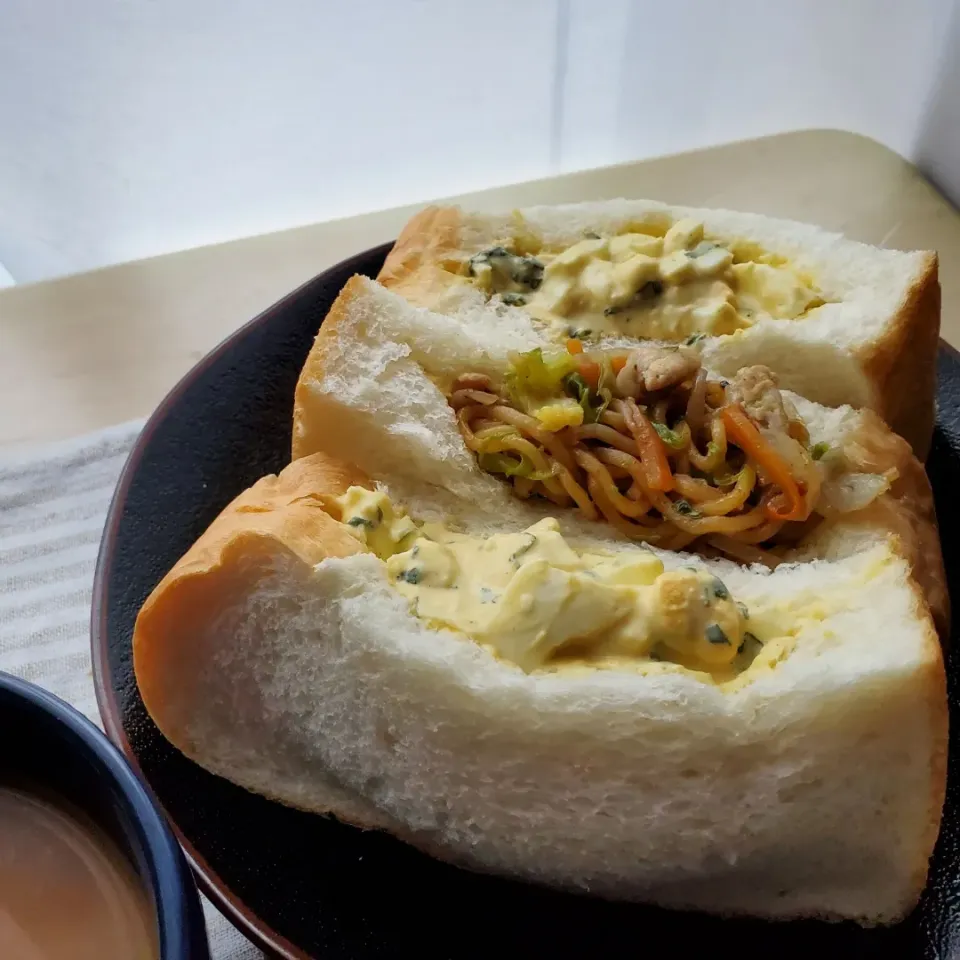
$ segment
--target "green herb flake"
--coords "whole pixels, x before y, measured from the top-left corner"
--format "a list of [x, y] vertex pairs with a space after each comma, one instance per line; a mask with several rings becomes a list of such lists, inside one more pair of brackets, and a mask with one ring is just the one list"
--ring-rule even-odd
[[619, 306], [611, 306], [604, 309], [604, 315], [608, 316], [649, 305], [663, 293], [664, 285], [660, 280], [652, 280], [644, 283], [627, 303]]
[[753, 634], [746, 631], [743, 635], [743, 639], [737, 651], [738, 654], [743, 654], [746, 650], [747, 656], [755, 657], [760, 648], [762, 648], [762, 642]]
[[711, 585], [713, 595], [716, 599], [723, 600], [727, 600], [731, 597], [729, 591], [725, 584], [718, 578], [713, 578]]
[[520, 547], [509, 557], [509, 561], [518, 567], [520, 558], [536, 546], [538, 540], [536, 536], [532, 534], [526, 533], [525, 536], [529, 537], [529, 541]]
[[531, 256], [512, 253], [502, 246], [494, 246], [471, 257], [468, 262], [469, 274], [475, 277], [477, 265], [486, 264], [503, 280], [515, 283], [534, 291], [541, 285], [544, 267], [540, 261]]
[[698, 518], [701, 516], [700, 512], [693, 507], [686, 499], [680, 499], [672, 503], [677, 512], [685, 516], [692, 518]]
[[527, 302], [527, 298], [522, 294], [507, 291], [509, 292], [502, 293], [501, 298], [504, 304], [511, 306], [524, 306]]
[[583, 411], [585, 423], [597, 423], [611, 401], [612, 395], [606, 390], [594, 392], [579, 373], [570, 373], [563, 380], [565, 390], [568, 395], [577, 400]]
[[748, 620], [750, 617], [749, 610], [746, 604], [739, 600], [735, 602], [737, 607], [743, 620]]
[[810, 454], [813, 460], [818, 461], [822, 459], [828, 452], [830, 448], [829, 444], [821, 441], [813, 445], [810, 449]]
[[419, 584], [421, 582], [423, 575], [421, 568], [417, 567], [412, 567], [403, 571], [398, 575], [397, 579], [413, 585]]
[[689, 335], [684, 341], [684, 345], [689, 346], [695, 345], [706, 338], [706, 334], [701, 332], [700, 332]]
[[707, 626], [705, 633], [707, 641], [711, 644], [718, 645], [729, 644], [729, 640], [726, 634], [718, 624], [714, 623]]
[[683, 437], [676, 431], [659, 422], [653, 422], [652, 425], [663, 443], [672, 449], [677, 450], [681, 449], [684, 445]]
[[374, 523], [366, 518], [359, 516], [351, 517], [347, 522], [348, 525], [355, 528], [363, 527], [369, 529], [374, 529]]
[[543, 281], [543, 264], [534, 257], [523, 257], [523, 265], [518, 269], [514, 268], [513, 278], [516, 283], [521, 283], [532, 290], [536, 290]]

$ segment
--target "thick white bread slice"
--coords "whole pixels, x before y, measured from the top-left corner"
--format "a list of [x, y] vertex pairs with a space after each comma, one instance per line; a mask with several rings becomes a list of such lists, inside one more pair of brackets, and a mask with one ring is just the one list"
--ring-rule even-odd
[[905, 561], [882, 542], [843, 560], [786, 566], [765, 574], [722, 565], [729, 589], [755, 611], [774, 609], [797, 626], [793, 647], [775, 666], [755, 670], [751, 682], [726, 691], [677, 670], [645, 675], [611, 670], [528, 674], [493, 657], [463, 635], [430, 629], [413, 615], [385, 578], [384, 566], [345, 531], [331, 498], [353, 483], [370, 484], [359, 472], [317, 453], [260, 482], [232, 503], [155, 590], [138, 616], [133, 659], [144, 703], [164, 734], [194, 761], [234, 782], [292, 805], [390, 831], [436, 855], [463, 865], [595, 894], [733, 914], [851, 918], [866, 923], [894, 921], [910, 910], [921, 891], [938, 828], [945, 783], [946, 715], [943, 663], [932, 623]]
[[[607, 525], [582, 521], [576, 512], [518, 500], [504, 482], [480, 470], [458, 431], [454, 414], [435, 380], [449, 380], [470, 369], [501, 378], [510, 352], [543, 344], [540, 334], [522, 314], [511, 315], [501, 325], [493, 308], [479, 305], [466, 314], [444, 315], [417, 308], [372, 280], [356, 276], [347, 283], [321, 328], [298, 382], [294, 412], [293, 459], [322, 451], [358, 466], [423, 517], [458, 517], [475, 530], [519, 529], [543, 515], [556, 515], [566, 536], [617, 537]], [[900, 476], [875, 505], [822, 528], [812, 542], [801, 545], [799, 557], [850, 555], [876, 539], [894, 535], [934, 613], [938, 625], [945, 634], [949, 606], [931, 490], [926, 475], [906, 443], [870, 412], [845, 407], [829, 409], [791, 394], [815, 442], [826, 441], [853, 471], [882, 473], [893, 467]]]
[[[755, 241], [768, 251], [782, 255], [813, 276], [828, 303], [793, 321], [767, 319], [733, 335], [705, 339], [701, 344], [706, 363], [727, 376], [747, 364], [763, 363], [779, 374], [783, 386], [828, 406], [846, 404], [873, 409], [910, 443], [922, 459], [928, 450], [934, 421], [935, 365], [940, 323], [940, 298], [936, 253], [886, 250], [855, 242], [811, 225], [731, 211], [671, 206], [646, 199], [617, 200], [522, 209], [523, 230], [536, 234], [546, 246], [562, 248], [582, 239], [587, 230], [616, 234], [639, 222], [663, 226], [687, 216], [703, 222], [708, 236]], [[484, 300], [483, 295], [444, 266], [517, 235], [518, 225], [514, 214], [495, 215], [466, 212], [457, 207], [429, 207], [408, 221], [377, 279], [417, 304], [450, 313]]]

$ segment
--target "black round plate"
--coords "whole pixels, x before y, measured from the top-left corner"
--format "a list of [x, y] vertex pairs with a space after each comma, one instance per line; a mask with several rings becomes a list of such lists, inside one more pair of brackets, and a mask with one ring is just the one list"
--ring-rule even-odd
[[[134, 762], [168, 814], [198, 874], [202, 888], [241, 929], [264, 948], [285, 957], [360, 958], [408, 955], [422, 957], [669, 957], [808, 958], [812, 957], [939, 958], [960, 953], [960, 877], [958, 873], [958, 750], [952, 746], [945, 817], [927, 889], [916, 912], [896, 927], [865, 930], [849, 924], [728, 920], [580, 897], [463, 871], [431, 859], [395, 839], [289, 809], [211, 775], [182, 756], [159, 733], [144, 709], [132, 671], [131, 635], [137, 611], [149, 592], [231, 498], [264, 474], [280, 470], [289, 460], [292, 399], [296, 379], [319, 325], [345, 281], [355, 272], [375, 276], [390, 245], [383, 245], [347, 261], [315, 278], [240, 330], [206, 358], [173, 391], [150, 420], [125, 469], [110, 511], [99, 558], [93, 612], [94, 666], [101, 712], [110, 735]], [[960, 518], [960, 358], [945, 347], [940, 357], [940, 417], [928, 467], [936, 493], [948, 569], [953, 578], [958, 558], [953, 536]], [[957, 711], [957, 662], [949, 657], [951, 714]]]

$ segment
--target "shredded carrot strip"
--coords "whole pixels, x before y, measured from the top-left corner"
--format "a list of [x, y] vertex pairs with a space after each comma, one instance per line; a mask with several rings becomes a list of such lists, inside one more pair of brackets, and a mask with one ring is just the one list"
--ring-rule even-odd
[[583, 344], [579, 339], [571, 338], [566, 340], [566, 348], [569, 353], [573, 355], [582, 354], [583, 352]]
[[628, 359], [627, 355], [616, 355], [611, 358], [611, 368], [614, 374], [619, 374], [626, 364]]
[[763, 470], [772, 483], [779, 487], [781, 494], [771, 498], [764, 504], [764, 514], [771, 520], [786, 521], [804, 519], [804, 505], [801, 491], [786, 462], [775, 449], [768, 444], [740, 405], [731, 404], [722, 408], [721, 415], [729, 437], [750, 458]]
[[649, 488], [654, 491], [671, 491], [675, 484], [664, 444], [648, 419], [632, 399], [628, 399], [622, 407], [627, 424], [634, 436], [641, 462], [647, 475]]
[[580, 375], [592, 390], [597, 390], [599, 383], [601, 373], [601, 369], [599, 364], [584, 355], [580, 355], [577, 359], [577, 370]]

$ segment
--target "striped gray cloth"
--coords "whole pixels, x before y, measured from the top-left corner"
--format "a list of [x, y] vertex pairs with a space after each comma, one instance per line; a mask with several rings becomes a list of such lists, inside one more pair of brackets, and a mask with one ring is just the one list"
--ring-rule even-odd
[[[100, 537], [110, 499], [123, 464], [143, 423], [137, 421], [32, 451], [0, 456], [0, 669], [44, 687], [69, 702], [100, 726], [90, 667], [89, 626], [92, 581]], [[213, 960], [259, 960], [263, 955], [229, 924], [205, 898], [203, 904]]]

